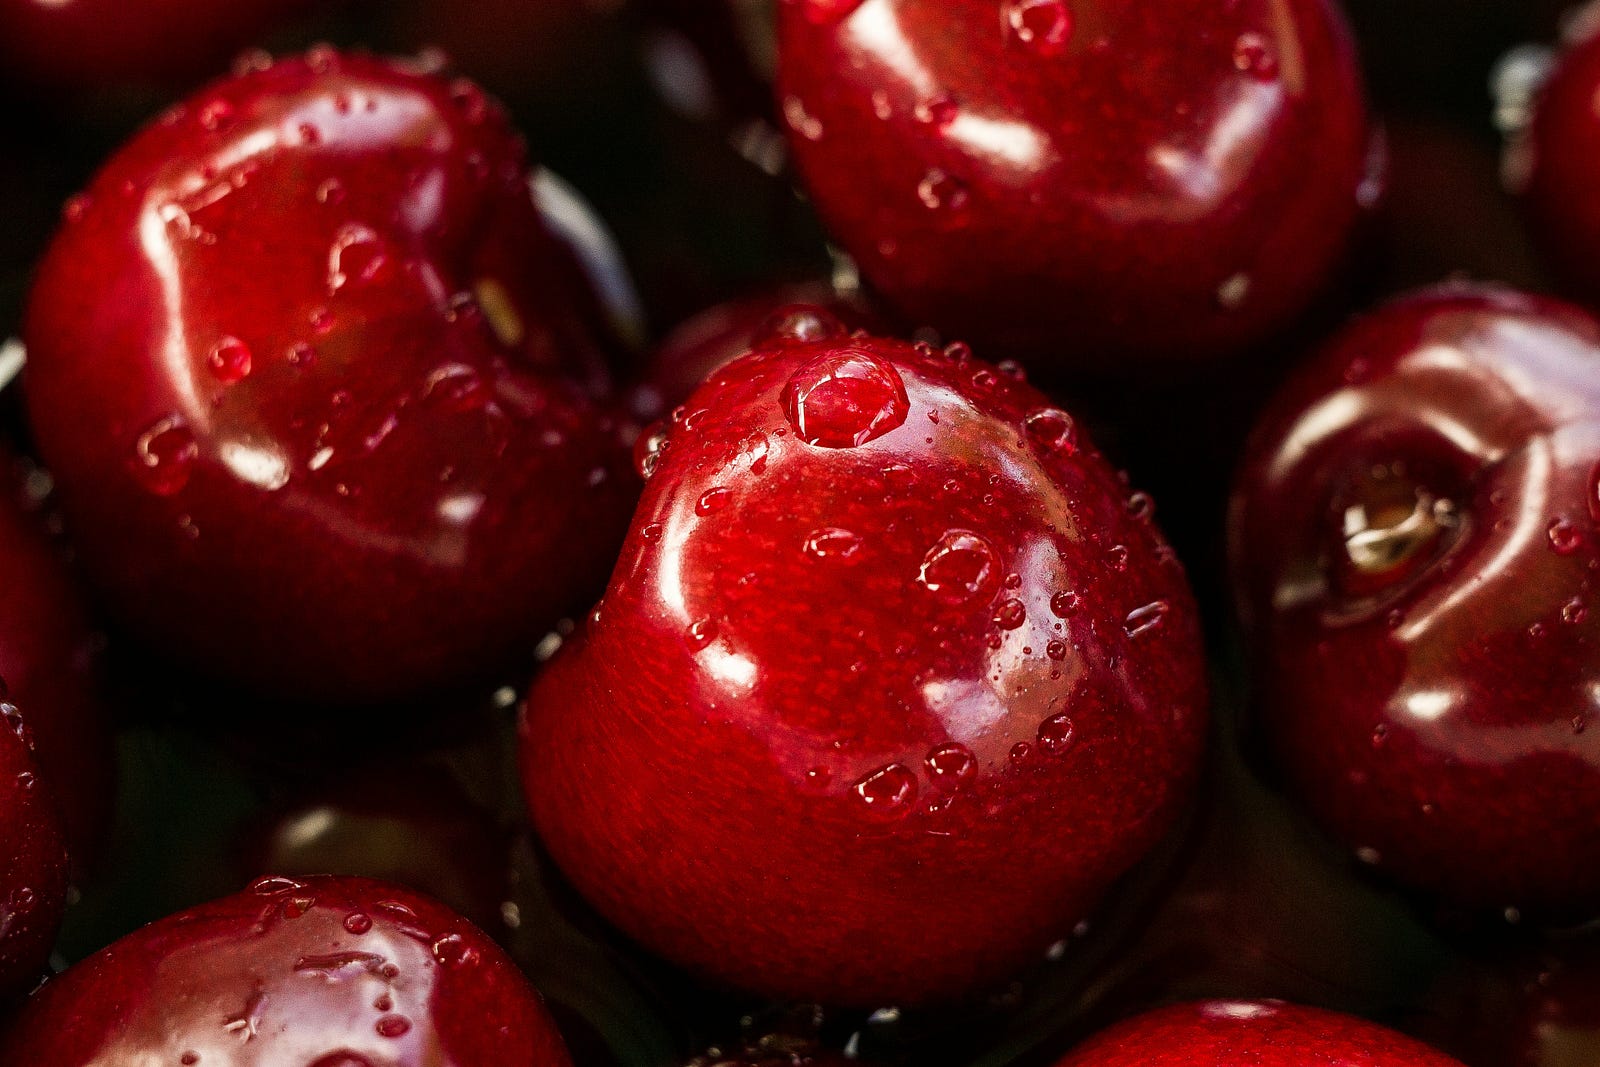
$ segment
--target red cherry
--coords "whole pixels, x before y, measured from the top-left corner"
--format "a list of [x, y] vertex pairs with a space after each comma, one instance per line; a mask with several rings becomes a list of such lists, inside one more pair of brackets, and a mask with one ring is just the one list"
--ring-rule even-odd
[[311, 6], [310, 0], [232, 0], [224, 4], [195, 0], [0, 0], [0, 77], [49, 88], [93, 89], [133, 82], [170, 81], [208, 71], [279, 22]]
[[239, 1063], [245, 1046], [251, 1063], [323, 1065], [392, 1064], [396, 1067], [468, 1067], [496, 1063], [565, 1067], [569, 1060], [559, 1035], [533, 988], [492, 940], [447, 908], [409, 889], [365, 879], [268, 877], [241, 893], [179, 913], [137, 931], [49, 982], [26, 1003], [0, 1050], [4, 1062], [46, 1067], [84, 1067], [92, 1063]]
[[12, 994], [37, 975], [47, 961], [65, 909], [69, 875], [65, 842], [50, 781], [40, 773], [33, 755], [33, 737], [16, 705], [0, 702], [0, 811], [5, 813], [0, 822], [0, 996]]
[[612, 464], [619, 450], [609, 421], [553, 372], [598, 367], [597, 349], [574, 312], [592, 304], [568, 253], [533, 210], [521, 148], [498, 107], [470, 82], [446, 80], [404, 63], [320, 50], [212, 86], [132, 140], [101, 174], [59, 234], [39, 272], [28, 319], [27, 402], [41, 453], [56, 476], [68, 525], [85, 565], [124, 622], [163, 652], [269, 693], [327, 701], [379, 701], [461, 683], [522, 659], [552, 622], [597, 587], [632, 487]]
[[1594, 241], [1600, 238], [1600, 206], [1594, 205], [1592, 191], [1600, 173], [1600, 117], [1595, 114], [1594, 99], [1600, 88], [1600, 36], [1590, 32], [1558, 57], [1526, 115], [1505, 115], [1514, 124], [1520, 119], [1527, 121], [1524, 128], [1514, 129], [1504, 168], [1509, 182], [1522, 196], [1533, 234], [1550, 267], [1571, 290], [1589, 300], [1600, 300], [1600, 267], [1593, 262]]
[[1064, 0], [785, 0], [779, 15], [779, 96], [799, 172], [823, 219], [875, 287], [904, 317], [969, 339], [979, 346], [1102, 374], [1116, 372], [1121, 359], [1182, 365], [1261, 340], [1306, 308], [1340, 260], [1363, 200], [1378, 194], [1366, 167], [1368, 141], [1360, 71], [1343, 19], [1328, 0], [1100, 4]]
[[1244, 1067], [1303, 1067], [1315, 1063], [1338, 1064], [1342, 1067], [1461, 1067], [1455, 1060], [1416, 1041], [1354, 1017], [1272, 1001], [1211, 1001], [1179, 1005], [1140, 1016], [1106, 1031], [1060, 1061], [1059, 1067]]
[[[36, 748], [35, 759], [56, 800], [76, 863], [83, 866], [91, 863], [109, 821], [114, 777], [109, 711], [102, 700], [99, 640], [87, 616], [76, 584], [37, 520], [0, 491], [0, 673], [13, 700], [26, 710]], [[0, 451], [0, 479], [6, 478], [7, 457]]]
[[863, 336], [806, 341], [776, 337], [711, 377], [670, 427], [606, 599], [538, 680], [524, 721], [521, 770], [537, 828], [563, 871], [605, 915], [648, 947], [715, 980], [775, 996], [877, 1006], [955, 997], [1010, 974], [1064, 936], [1171, 825], [1198, 769], [1207, 701], [1196, 611], [1180, 566], [1137, 501], [1074, 425], [1037, 390], [954, 347], [946, 351]]
[[1600, 562], [1597, 485], [1600, 457], [1600, 323], [1574, 308], [1505, 291], [1456, 289], [1431, 292], [1394, 304], [1348, 329], [1277, 398], [1255, 436], [1232, 499], [1231, 547], [1240, 608], [1253, 635], [1264, 724], [1288, 783], [1344, 844], [1405, 883], [1470, 907], [1592, 912], [1600, 903], [1600, 825], [1571, 800], [1600, 788], [1600, 732], [1592, 728], [1600, 685], [1600, 614], [1590, 610]]
[[645, 407], [668, 410], [684, 401], [711, 374], [750, 349], [759, 340], [782, 334], [797, 340], [819, 340], [832, 336], [841, 337], [856, 329], [881, 329], [881, 322], [859, 298], [839, 293], [827, 283], [807, 283], [787, 286], [708, 309], [677, 327], [654, 353], [644, 377], [649, 396], [644, 402]]

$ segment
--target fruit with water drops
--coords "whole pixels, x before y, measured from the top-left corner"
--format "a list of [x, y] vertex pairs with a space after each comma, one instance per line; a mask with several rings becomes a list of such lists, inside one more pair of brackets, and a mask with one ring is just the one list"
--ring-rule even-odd
[[1284, 780], [1352, 854], [1410, 886], [1467, 908], [1588, 917], [1600, 910], [1600, 826], [1575, 799], [1600, 788], [1600, 707], [1600, 615], [1591, 610], [1600, 582], [1600, 387], [1600, 323], [1578, 308], [1505, 290], [1454, 288], [1420, 293], [1379, 311], [1347, 329], [1277, 397], [1255, 435], [1232, 500], [1231, 547], [1239, 606], [1252, 637], [1261, 721]]
[[533, 206], [524, 149], [497, 104], [470, 82], [437, 73], [430, 60], [389, 60], [319, 48], [214, 84], [149, 126], [113, 157], [69, 215], [38, 272], [27, 319], [26, 400], [40, 451], [56, 478], [70, 538], [116, 616], [161, 656], [273, 695], [347, 704], [420, 696], [521, 666], [552, 623], [599, 588], [634, 491], [614, 421], [567, 378], [595, 378], [603, 360], [585, 315], [596, 301], [563, 245]]
[[568, 1053], [537, 992], [493, 941], [449, 909], [409, 889], [367, 879], [263, 877], [242, 893], [192, 908], [145, 927], [53, 978], [27, 1000], [0, 1046], [0, 1060], [39, 1067], [87, 1067], [91, 1064], [158, 1063], [201, 1067], [214, 1063], [468, 1067], [504, 1063], [568, 1067]]
[[0, 813], [5, 814], [0, 820], [0, 997], [11, 996], [39, 976], [47, 961], [66, 906], [69, 876], [65, 834], [57, 810], [57, 788], [39, 771], [30, 720], [14, 705], [0, 698]]
[[1066, 413], [1016, 375], [973, 359], [969, 351], [870, 338], [776, 334], [718, 372], [652, 435], [645, 496], [604, 600], [538, 679], [523, 719], [522, 774], [537, 829], [563, 871], [606, 916], [649, 948], [713, 980], [773, 996], [872, 1006], [953, 998], [985, 988], [1044, 956], [1173, 825], [1196, 774], [1205, 731], [1205, 676], [1196, 612], [1182, 569], [1143, 508]]
[[1341, 261], [1357, 218], [1381, 193], [1381, 176], [1373, 170], [1360, 69], [1341, 13], [1329, 0], [1132, 3], [1089, 3], [1050, 0], [784, 0], [779, 9], [779, 100], [800, 177], [823, 220], [872, 285], [905, 318], [969, 340], [989, 354], [1028, 358], [1036, 368], [1106, 375], [1154, 365], [1181, 366], [1248, 346], [1281, 329], [1309, 305]]

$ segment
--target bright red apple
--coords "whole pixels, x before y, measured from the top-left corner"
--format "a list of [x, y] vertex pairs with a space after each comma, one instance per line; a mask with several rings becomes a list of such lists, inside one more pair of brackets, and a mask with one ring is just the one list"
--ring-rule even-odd
[[587, 326], [597, 299], [530, 199], [525, 152], [499, 107], [472, 84], [416, 63], [317, 50], [216, 83], [136, 136], [67, 210], [65, 223], [39, 270], [27, 321], [26, 397], [40, 452], [56, 477], [70, 536], [121, 622], [164, 655], [269, 694], [328, 702], [378, 702], [463, 684], [524, 660], [546, 628], [599, 587], [634, 488], [618, 464], [617, 428], [562, 375], [598, 376], [601, 354]]
[[1205, 730], [1205, 673], [1196, 611], [1180, 565], [1152, 523], [1148, 498], [1130, 491], [1064, 412], [1031, 386], [953, 347], [945, 351], [864, 336], [806, 339], [779, 331], [711, 377], [668, 427], [641, 440], [640, 468], [653, 473], [606, 597], [530, 693], [523, 730], [522, 775], [538, 831], [565, 873], [602, 913], [649, 948], [711, 979], [777, 997], [874, 1006], [956, 998], [1013, 973], [1067, 933], [1174, 823], [1197, 772]]
[[1369, 171], [1367, 117], [1356, 54], [1341, 14], [1330, 0], [1165, 0], [1159, 3], [1110, 3], [1103, 0], [784, 0], [779, 9], [779, 98], [799, 174], [822, 219], [872, 284], [904, 317], [969, 340], [983, 351], [1029, 358], [1036, 368], [1113, 376], [1155, 364], [1183, 366], [1256, 343], [1284, 326], [1309, 305], [1338, 265], [1362, 206], [1376, 201], [1382, 179]]

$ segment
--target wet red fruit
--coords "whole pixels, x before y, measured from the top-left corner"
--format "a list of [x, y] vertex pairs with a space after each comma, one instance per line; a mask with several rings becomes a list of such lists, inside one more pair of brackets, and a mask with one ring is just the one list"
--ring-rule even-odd
[[65, 841], [50, 783], [40, 774], [33, 756], [33, 738], [20, 712], [10, 703], [0, 703], [0, 812], [5, 813], [0, 820], [0, 996], [12, 994], [38, 975], [48, 959], [65, 908], [68, 885], [68, 866]]
[[652, 405], [666, 411], [683, 402], [710, 374], [744, 353], [765, 334], [786, 330], [812, 340], [843, 336], [858, 328], [872, 328], [879, 323], [860, 298], [843, 295], [824, 282], [788, 286], [708, 309], [677, 327], [654, 353], [644, 376]]
[[[97, 635], [92, 628], [73, 579], [34, 516], [24, 512], [15, 501], [0, 493], [0, 677], [5, 679], [10, 699], [25, 709], [36, 746], [35, 757], [59, 807], [75, 861], [83, 865], [93, 858], [109, 818], [114, 778], [109, 715], [102, 698]], [[5, 478], [6, 455], [0, 451], [0, 480]]]
[[1312, 1064], [1336, 1064], [1340, 1067], [1461, 1067], [1455, 1060], [1418, 1042], [1354, 1017], [1272, 1001], [1214, 1001], [1180, 1005], [1143, 1015], [1104, 1032], [1062, 1060], [1058, 1067], [1308, 1067]]
[[1508, 180], [1523, 196], [1531, 230], [1550, 267], [1569, 288], [1589, 300], [1600, 300], [1600, 266], [1594, 262], [1593, 249], [1600, 236], [1600, 206], [1594, 203], [1593, 188], [1600, 175], [1600, 119], [1593, 102], [1600, 89], [1600, 34], [1594, 34], [1592, 19], [1589, 34], [1571, 45], [1554, 63], [1535, 100], [1525, 128], [1515, 131], [1506, 166]]
[[67, 210], [65, 223], [40, 270], [27, 321], [30, 360], [25, 381], [30, 416], [82, 561], [124, 623], [163, 653], [269, 693], [342, 703], [419, 696], [521, 661], [551, 622], [593, 592], [609, 563], [631, 488], [612, 466], [616, 436], [607, 419], [557, 373], [593, 373], [600, 357], [577, 315], [594, 305], [566, 247], [548, 232], [530, 200], [522, 148], [499, 108], [471, 83], [435, 76], [415, 65], [319, 50], [212, 86], [137, 136]]
[[873, 284], [905, 317], [970, 340], [982, 350], [1030, 357], [1039, 368], [1063, 364], [1083, 373], [1127, 373], [1129, 361], [1182, 365], [1259, 341], [1305, 308], [1339, 262], [1363, 201], [1375, 199], [1379, 184], [1367, 173], [1368, 135], [1360, 72], [1342, 17], [1328, 0], [1134, 3], [1034, 0], [787, 0], [780, 9], [779, 97], [799, 173], [826, 224]]
[[0, 0], [0, 79], [51, 88], [93, 89], [133, 82], [165, 81], [210, 72], [284, 18], [312, 6], [311, 0], [233, 0], [225, 5], [201, 0]]
[[150, 1063], [203, 1066], [214, 1063], [306, 1064], [312, 1067], [468, 1067], [505, 1063], [566, 1067], [568, 1059], [560, 1037], [534, 989], [491, 939], [430, 898], [396, 886], [355, 878], [264, 878], [245, 892], [191, 909], [144, 928], [68, 970], [30, 998], [0, 1049], [4, 1062], [46, 1067]]
[[653, 475], [604, 602], [550, 665], [530, 697], [523, 730], [523, 777], [538, 831], [567, 875], [619, 927], [662, 955], [727, 984], [782, 997], [876, 1006], [957, 997], [1041, 958], [1170, 827], [1196, 773], [1205, 728], [1205, 683], [1196, 612], [1180, 566], [1152, 524], [1148, 498], [1130, 493], [1072, 422], [1037, 390], [965, 353], [863, 337], [806, 342], [777, 336], [711, 377], [640, 456]]
[[1232, 503], [1231, 547], [1240, 606], [1253, 637], [1262, 721], [1286, 780], [1323, 823], [1359, 857], [1409, 884], [1468, 907], [1591, 914], [1600, 906], [1600, 825], [1573, 799], [1600, 788], [1600, 730], [1593, 728], [1600, 682], [1600, 614], [1593, 610], [1600, 565], [1597, 483], [1600, 455], [1600, 324], [1575, 308], [1506, 291], [1457, 289], [1429, 292], [1395, 304], [1347, 329], [1272, 405], [1243, 466]]

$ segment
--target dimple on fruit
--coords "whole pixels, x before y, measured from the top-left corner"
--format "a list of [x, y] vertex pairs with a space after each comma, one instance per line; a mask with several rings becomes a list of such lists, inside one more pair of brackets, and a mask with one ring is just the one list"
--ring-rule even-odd
[[1253, 637], [1261, 721], [1284, 779], [1346, 847], [1407, 885], [1470, 908], [1590, 918], [1600, 906], [1600, 826], [1579, 799], [1600, 788], [1600, 733], [1592, 728], [1600, 665], [1594, 652], [1600, 468], [1600, 323], [1578, 308], [1505, 290], [1453, 288], [1416, 294], [1361, 320], [1337, 338], [1273, 403], [1242, 468], [1232, 502], [1231, 547], [1239, 604]]
[[522, 664], [541, 633], [599, 588], [634, 491], [612, 418], [568, 379], [594, 379], [603, 361], [585, 315], [595, 303], [568, 250], [547, 229], [531, 200], [524, 149], [497, 105], [468, 81], [448, 78], [428, 64], [318, 50], [258, 67], [208, 88], [137, 135], [66, 210], [64, 223], [38, 273], [27, 316], [27, 409], [81, 559], [119, 619], [165, 657], [269, 694], [332, 704], [420, 698]]
[[1045, 955], [1172, 826], [1196, 776], [1205, 732], [1206, 683], [1196, 610], [1180, 565], [1153, 525], [1149, 499], [1128, 489], [1064, 412], [1019, 378], [953, 346], [945, 351], [859, 335], [800, 340], [780, 329], [717, 373], [637, 453], [650, 479], [605, 599], [535, 683], [522, 727], [522, 775], [536, 826], [563, 871], [608, 918], [651, 949], [716, 981], [774, 996], [871, 1006], [953, 998], [979, 990]]
[[906, 318], [969, 340], [982, 351], [1029, 359], [1036, 368], [1105, 375], [1193, 364], [1261, 341], [1300, 313], [1334, 273], [1362, 207], [1377, 201], [1382, 177], [1371, 168], [1361, 73], [1342, 15], [1328, 0], [1167, 0], [1153, 4], [1077, 0], [784, 0], [779, 9], [779, 101], [799, 174], [822, 219], [875, 288]]

